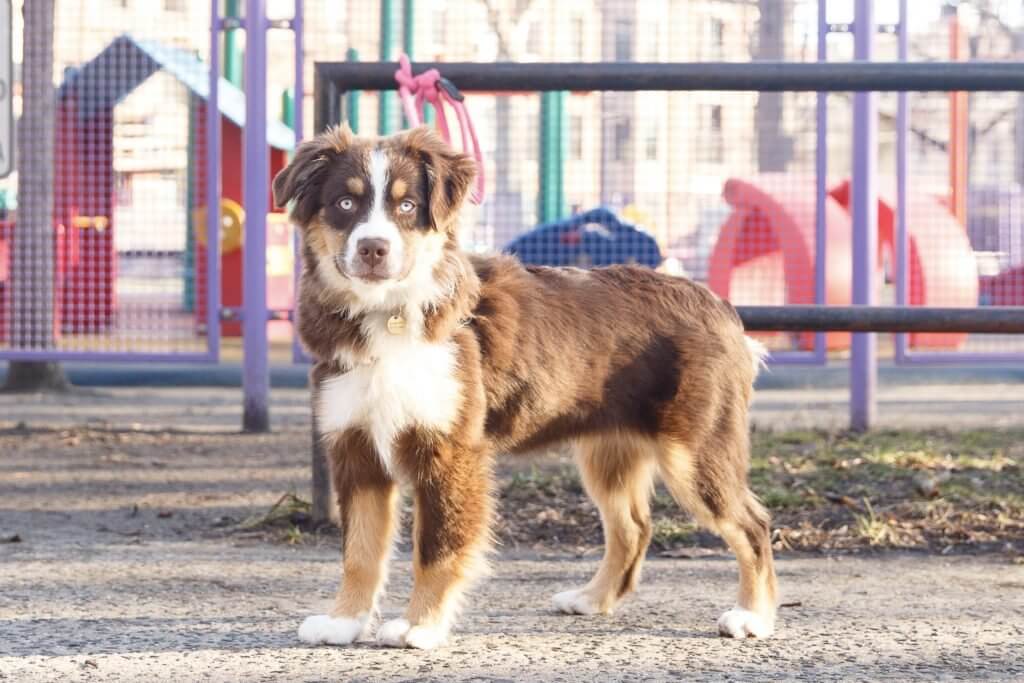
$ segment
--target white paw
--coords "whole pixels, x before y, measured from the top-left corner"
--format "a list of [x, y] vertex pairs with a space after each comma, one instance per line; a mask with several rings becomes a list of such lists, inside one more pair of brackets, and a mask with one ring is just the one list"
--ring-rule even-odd
[[419, 625], [411, 627], [405, 637], [405, 643], [407, 647], [425, 650], [433, 649], [447, 642], [448, 635], [447, 630], [438, 625]]
[[772, 622], [748, 610], [736, 606], [722, 615], [718, 621], [718, 628], [721, 636], [736, 638], [745, 638], [749, 637], [760, 638], [770, 637], [774, 631], [774, 626]]
[[368, 621], [367, 618], [334, 617], [324, 614], [307, 617], [300, 626], [298, 630], [299, 639], [306, 643], [315, 645], [319, 644], [342, 645], [350, 644], [362, 635]]
[[405, 647], [405, 637], [410, 628], [409, 622], [403, 618], [398, 618], [386, 622], [379, 627], [377, 633], [377, 641], [382, 645], [390, 647]]
[[385, 623], [378, 629], [377, 638], [380, 644], [390, 647], [407, 647], [419, 649], [433, 649], [445, 643], [448, 635], [447, 630], [438, 625], [422, 625], [412, 626], [405, 618], [398, 618]]
[[558, 593], [553, 596], [552, 600], [556, 609], [567, 614], [593, 615], [601, 611], [599, 607], [585, 591], [584, 589], [576, 589]]

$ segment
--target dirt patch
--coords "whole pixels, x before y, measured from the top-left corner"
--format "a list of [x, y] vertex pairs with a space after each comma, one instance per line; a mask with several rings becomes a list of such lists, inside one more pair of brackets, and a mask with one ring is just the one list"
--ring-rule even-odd
[[[775, 547], [779, 550], [821, 551], [896, 548], [942, 552], [994, 552], [1020, 558], [1024, 550], [1024, 431], [981, 430], [977, 431], [880, 432], [867, 435], [825, 432], [754, 433], [751, 484], [772, 511]], [[15, 507], [90, 520], [94, 532], [140, 542], [148, 538], [215, 537], [267, 538], [284, 543], [337, 543], [336, 531], [311, 527], [308, 505], [307, 431], [297, 427], [267, 435], [197, 432], [128, 430], [87, 427], [56, 430], [32, 429], [17, 425], [0, 430], [0, 465], [5, 473], [0, 491]], [[495, 533], [502, 548], [514, 550], [568, 550], [579, 555], [599, 554], [602, 541], [599, 514], [586, 495], [567, 451], [528, 458], [503, 458], [499, 462], [500, 511]], [[660, 486], [652, 502], [655, 527], [651, 553], [678, 556], [693, 552], [691, 548], [722, 548], [718, 537], [698, 528]], [[37, 531], [11, 516], [0, 529], [3, 539], [32, 537]], [[407, 503], [404, 516], [407, 525], [412, 516]], [[409, 548], [407, 529], [402, 548]]]

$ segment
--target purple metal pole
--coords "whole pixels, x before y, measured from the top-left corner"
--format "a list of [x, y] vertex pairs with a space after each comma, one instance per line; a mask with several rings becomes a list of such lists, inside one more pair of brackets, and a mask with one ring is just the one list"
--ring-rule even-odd
[[[875, 288], [874, 275], [877, 257], [877, 94], [872, 92], [859, 92], [854, 95], [852, 200], [853, 237], [852, 274], [853, 284], [852, 303], [856, 305], [872, 305], [875, 301]], [[871, 428], [876, 416], [877, 352], [877, 339], [874, 333], [853, 333], [852, 338], [850, 375], [850, 428], [857, 431], [863, 431]], [[856, 0], [854, 30], [855, 60], [868, 62], [872, 60], [875, 29], [874, 0]]]
[[[295, 44], [294, 107], [294, 122], [295, 144], [296, 150], [303, 136], [304, 64], [304, 0], [295, 0], [295, 5], [292, 23]], [[301, 269], [301, 244], [299, 234], [297, 230], [293, 233], [293, 245], [294, 291], [296, 295], [296, 302], [293, 302], [292, 331], [292, 362], [302, 362], [305, 358], [297, 333], [297, 296]]]
[[294, 12], [291, 26], [293, 31], [295, 44], [294, 109], [294, 126], [296, 147], [303, 137], [304, 66], [304, 0], [295, 0]]
[[[897, 305], [907, 305], [909, 301], [908, 283], [909, 245], [907, 226], [907, 191], [909, 114], [908, 109], [908, 93], [900, 91], [897, 95], [896, 150], [896, 171], [897, 193], [896, 228], [894, 264], [895, 269], [896, 301]], [[898, 59], [902, 62], [908, 61], [909, 55], [907, 0], [899, 0], [898, 51]], [[895, 334], [895, 362], [906, 362], [908, 353], [908, 336], [904, 333]]]
[[220, 41], [221, 33], [219, 8], [220, 0], [211, 0], [209, 95], [206, 110], [206, 194], [207, 217], [206, 233], [207, 237], [206, 289], [207, 318], [206, 322], [207, 350], [213, 360], [219, 359], [221, 298], [220, 285], [220, 242], [221, 220], [219, 208], [221, 201], [220, 163], [221, 159], [221, 125], [219, 104], [220, 56]]
[[[816, 135], [816, 181], [815, 230], [815, 304], [826, 304], [826, 267], [827, 245], [826, 202], [827, 171], [828, 167], [827, 142], [828, 126], [827, 93], [818, 91], [816, 105], [817, 126]], [[827, 36], [829, 31], [826, 12], [827, 0], [818, 0], [818, 34], [817, 57], [819, 62], [827, 62]], [[816, 332], [814, 340], [814, 359], [824, 364], [826, 361], [826, 337], [824, 332]]]
[[266, 74], [266, 33], [267, 29], [266, 0], [246, 0], [245, 27], [246, 31], [245, 76], [246, 114], [243, 152], [245, 229], [243, 264], [243, 430], [251, 432], [269, 432], [269, 371], [268, 358], [266, 268], [266, 215], [268, 211], [269, 167], [266, 128], [267, 121]]

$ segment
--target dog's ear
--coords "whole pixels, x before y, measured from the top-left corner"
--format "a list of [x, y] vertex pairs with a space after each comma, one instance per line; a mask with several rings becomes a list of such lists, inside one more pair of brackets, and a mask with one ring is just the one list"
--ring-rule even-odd
[[321, 191], [330, 162], [347, 151], [351, 147], [354, 137], [347, 123], [327, 130], [311, 140], [301, 143], [289, 164], [276, 175], [273, 182], [274, 203], [283, 208], [290, 202], [294, 202], [290, 211], [292, 219], [301, 225], [307, 224], [320, 209]]
[[408, 132], [406, 142], [410, 152], [419, 158], [425, 180], [429, 209], [429, 216], [435, 229], [448, 231], [454, 228], [454, 221], [466, 198], [476, 176], [477, 168], [475, 160], [471, 157], [455, 150], [449, 145], [429, 127], [422, 126]]

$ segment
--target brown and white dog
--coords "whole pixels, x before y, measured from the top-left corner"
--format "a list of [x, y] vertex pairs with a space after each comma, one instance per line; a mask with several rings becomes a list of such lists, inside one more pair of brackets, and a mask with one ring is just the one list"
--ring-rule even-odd
[[466, 586], [482, 569], [494, 507], [492, 469], [494, 454], [529, 450], [573, 439], [584, 486], [600, 510], [607, 547], [599, 569], [588, 585], [554, 595], [554, 607], [571, 614], [609, 613], [637, 584], [651, 533], [649, 502], [655, 475], [660, 476], [675, 499], [701, 523], [718, 532], [737, 555], [740, 571], [739, 603], [719, 618], [721, 635], [768, 637], [774, 630], [776, 591], [768, 516], [748, 487], [748, 407], [764, 348], [748, 339], [733, 308], [700, 285], [637, 267], [613, 267], [591, 270], [524, 267], [511, 257], [466, 255], [456, 245], [457, 218], [474, 176], [475, 163], [423, 128], [380, 139], [359, 138], [341, 126], [300, 145], [291, 164], [273, 180], [276, 203], [287, 204], [302, 234], [303, 257], [298, 324], [300, 337], [316, 361], [312, 374], [316, 415], [329, 452], [344, 542], [341, 584], [331, 613], [307, 618], [298, 631], [303, 642], [341, 645], [372, 636], [396, 526], [399, 485], [409, 488], [414, 500], [414, 584], [406, 615], [380, 625], [375, 638], [388, 646], [432, 648], [446, 642]]

